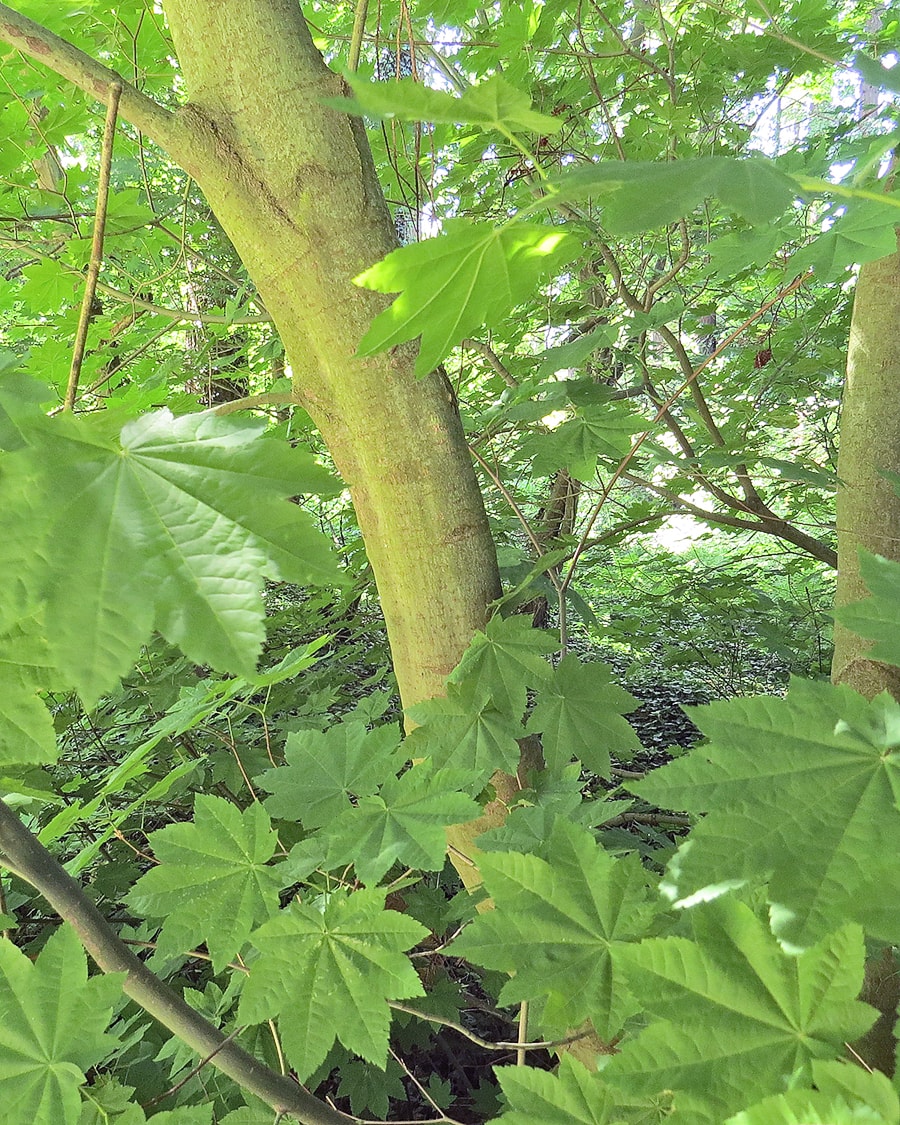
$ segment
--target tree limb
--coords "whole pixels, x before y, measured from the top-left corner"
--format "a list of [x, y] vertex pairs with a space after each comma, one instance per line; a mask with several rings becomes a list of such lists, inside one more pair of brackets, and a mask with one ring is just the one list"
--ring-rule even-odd
[[126, 82], [120, 75], [39, 24], [4, 4], [0, 4], [0, 39], [69, 81], [102, 103], [107, 103], [110, 86], [117, 83], [123, 85], [119, 110], [121, 116], [161, 146], [180, 164], [185, 155], [189, 132], [176, 115]]
[[223, 1034], [145, 967], [119, 938], [81, 888], [4, 802], [0, 799], [0, 862], [33, 886], [74, 930], [94, 961], [105, 972], [125, 972], [124, 992], [205, 1060], [264, 1101], [279, 1114], [293, 1117], [306, 1125], [345, 1125], [357, 1121], [320, 1101], [288, 1077], [272, 1071]]

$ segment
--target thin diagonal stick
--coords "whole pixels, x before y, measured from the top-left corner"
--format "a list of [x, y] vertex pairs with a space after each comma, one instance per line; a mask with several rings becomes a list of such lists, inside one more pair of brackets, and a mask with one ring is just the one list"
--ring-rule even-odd
[[72, 410], [75, 402], [101, 264], [107, 212], [112, 154], [119, 103], [124, 88], [122, 82], [112, 82], [109, 87], [109, 96], [102, 145], [91, 253], [87, 274], [84, 293], [74, 345], [69, 377], [63, 404], [65, 410]]

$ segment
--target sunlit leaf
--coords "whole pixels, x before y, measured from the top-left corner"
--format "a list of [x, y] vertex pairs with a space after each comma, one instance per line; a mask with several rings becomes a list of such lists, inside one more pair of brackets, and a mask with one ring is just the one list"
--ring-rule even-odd
[[541, 278], [559, 266], [578, 249], [576, 238], [557, 228], [520, 223], [499, 227], [475, 225], [461, 219], [445, 225], [445, 234], [397, 249], [354, 279], [357, 284], [384, 293], [399, 293], [392, 305], [375, 319], [359, 345], [359, 354], [367, 357], [421, 335], [415, 373], [423, 377], [436, 367], [455, 344], [484, 324], [495, 324], [516, 304], [534, 293]]
[[891, 940], [896, 928], [895, 900], [900, 894], [900, 872], [894, 858], [900, 851], [900, 817], [897, 812], [897, 793], [900, 789], [900, 705], [885, 693], [870, 703], [847, 686], [795, 680], [786, 697], [738, 698], [688, 710], [690, 716], [710, 742], [628, 787], [643, 797], [666, 807], [705, 814], [669, 865], [667, 880], [670, 895], [681, 901], [750, 879], [769, 878], [769, 892], [777, 931], [792, 942], [808, 945], [833, 929], [835, 919], [856, 920], [873, 935]]

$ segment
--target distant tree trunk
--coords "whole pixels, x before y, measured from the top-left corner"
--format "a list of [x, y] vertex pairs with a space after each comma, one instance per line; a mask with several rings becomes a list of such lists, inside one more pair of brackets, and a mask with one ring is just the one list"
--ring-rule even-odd
[[[900, 500], [892, 483], [882, 475], [885, 471], [900, 474], [900, 252], [861, 267], [853, 310], [839, 440], [837, 511], [838, 559], [837, 606], [857, 601], [868, 595], [859, 573], [858, 555], [859, 547], [900, 562]], [[837, 624], [832, 674], [834, 683], [846, 683], [870, 698], [885, 688], [900, 700], [900, 671], [869, 659], [866, 654], [871, 644]]]

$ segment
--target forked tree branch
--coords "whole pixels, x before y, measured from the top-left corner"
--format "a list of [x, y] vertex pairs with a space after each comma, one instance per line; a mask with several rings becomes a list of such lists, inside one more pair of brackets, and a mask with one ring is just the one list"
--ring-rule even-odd
[[0, 862], [39, 891], [56, 912], [73, 927], [82, 943], [103, 972], [125, 972], [124, 992], [196, 1053], [281, 1114], [309, 1125], [355, 1125], [357, 1119], [337, 1111], [285, 1076], [269, 1069], [226, 1036], [155, 976], [120, 939], [82, 889], [4, 802], [0, 799]]
[[126, 82], [119, 74], [44, 27], [4, 4], [0, 3], [0, 40], [40, 63], [103, 103], [107, 102], [111, 84], [122, 84], [119, 112], [121, 116], [154, 141], [180, 164], [187, 155], [188, 128], [176, 115]]

